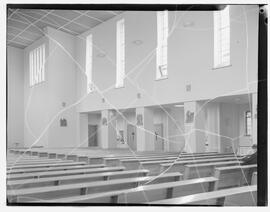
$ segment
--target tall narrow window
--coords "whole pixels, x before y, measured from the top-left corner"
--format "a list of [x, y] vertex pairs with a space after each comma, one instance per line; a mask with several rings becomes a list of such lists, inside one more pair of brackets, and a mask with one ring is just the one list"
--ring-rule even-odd
[[214, 68], [217, 68], [226, 66], [230, 65], [230, 19], [229, 6], [228, 6], [223, 10], [214, 12]]
[[250, 136], [251, 135], [252, 127], [252, 120], [251, 113], [250, 111], [246, 111], [245, 114], [245, 132], [246, 136]]
[[45, 43], [37, 48], [29, 52], [29, 76], [30, 86], [33, 86], [42, 82], [45, 81]]
[[156, 79], [168, 78], [167, 77], [167, 53], [168, 33], [168, 11], [158, 11], [157, 14], [157, 60]]
[[87, 81], [87, 93], [89, 93], [93, 91], [92, 78], [92, 63], [93, 59], [92, 57], [93, 47], [92, 43], [93, 45], [92, 35], [88, 35], [86, 39], [86, 56], [85, 65]]
[[124, 19], [122, 19], [117, 22], [117, 59], [116, 70], [117, 68], [116, 75], [116, 87], [122, 87], [124, 86], [125, 68], [125, 30]]

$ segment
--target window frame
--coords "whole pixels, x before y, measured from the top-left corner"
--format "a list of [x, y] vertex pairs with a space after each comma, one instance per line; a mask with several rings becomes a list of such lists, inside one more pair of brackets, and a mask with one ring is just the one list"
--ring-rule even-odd
[[214, 58], [213, 65], [213, 69], [217, 69], [225, 67], [231, 66], [231, 47], [230, 43], [231, 38], [230, 31], [230, 9], [229, 5], [223, 10], [219, 11], [214, 11], [213, 14], [214, 25], [213, 23], [214, 29], [214, 54], [213, 60]]
[[[168, 77], [168, 38], [169, 34], [168, 23], [168, 12], [169, 11], [166, 10], [162, 11], [157, 11], [157, 39], [156, 58], [156, 80], [160, 80], [169, 78]], [[161, 73], [164, 72], [166, 73]]]
[[31, 50], [28, 55], [29, 59], [29, 86], [32, 87], [39, 84], [43, 82], [45, 82], [45, 61], [46, 47], [45, 42], [37, 47]]
[[90, 34], [86, 37], [86, 51], [85, 68], [85, 72], [87, 79], [87, 93], [89, 93], [93, 92], [94, 89], [93, 84], [93, 36], [94, 35]]
[[123, 18], [119, 20], [118, 20], [116, 24], [116, 77], [115, 88], [122, 88], [124, 87], [125, 75], [125, 19]]

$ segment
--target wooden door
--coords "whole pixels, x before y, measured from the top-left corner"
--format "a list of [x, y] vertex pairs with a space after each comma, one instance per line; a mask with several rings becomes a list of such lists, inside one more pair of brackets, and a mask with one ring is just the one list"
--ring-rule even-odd
[[98, 146], [97, 138], [97, 134], [98, 126], [96, 125], [88, 125], [88, 145], [89, 147], [94, 146]]
[[164, 151], [164, 146], [163, 131], [163, 124], [156, 124], [154, 125], [155, 133], [155, 150], [158, 151]]
[[136, 127], [134, 125], [128, 124], [127, 127], [127, 143], [130, 149], [131, 148], [132, 150], [136, 150]]

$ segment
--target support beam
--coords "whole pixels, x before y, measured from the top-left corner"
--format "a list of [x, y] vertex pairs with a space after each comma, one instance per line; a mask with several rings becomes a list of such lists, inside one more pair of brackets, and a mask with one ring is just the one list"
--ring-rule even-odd
[[193, 101], [191, 102], [186, 102], [184, 103], [185, 127], [185, 151], [189, 153], [202, 152], [206, 151], [205, 150], [205, 131], [204, 133], [205, 127], [205, 117], [204, 112], [202, 108], [202, 103], [200, 102]]
[[101, 148], [106, 149], [111, 149], [116, 148], [117, 144], [116, 135], [115, 124], [115, 120], [113, 111], [109, 110], [103, 110], [101, 113]]
[[153, 109], [144, 107], [139, 107], [141, 108], [136, 108], [136, 120], [137, 130], [136, 128], [137, 134], [137, 139], [136, 143], [137, 151], [153, 151], [155, 150], [154, 139], [155, 138], [154, 131], [153, 115], [154, 115]]

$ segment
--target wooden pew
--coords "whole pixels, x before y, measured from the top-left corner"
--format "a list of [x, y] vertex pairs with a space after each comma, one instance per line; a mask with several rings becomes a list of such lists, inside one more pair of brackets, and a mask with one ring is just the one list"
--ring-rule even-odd
[[[116, 164], [124, 166], [128, 169], [138, 169], [142, 166], [143, 166], [142, 162], [151, 162], [147, 164], [149, 165], [152, 161], [154, 162], [158, 162], [159, 164], [161, 160], [163, 164], [164, 163], [172, 163], [176, 161], [188, 160], [192, 160], [206, 159], [225, 158], [229, 158], [233, 156], [229, 155], [224, 155], [220, 154], [222, 155], [214, 155], [206, 156], [208, 155], [202, 156], [191, 157], [189, 156], [184, 156], [179, 158], [177, 157], [152, 158], [147, 158], [129, 159], [120, 159], [120, 163], [118, 164], [117, 162]], [[105, 161], [106, 165], [108, 165], [108, 163], [106, 163], [106, 158]]]
[[38, 156], [38, 151], [32, 151], [31, 154], [33, 156]]
[[160, 160], [164, 160], [162, 159], [163, 157], [165, 161], [166, 159], [166, 158], [170, 157], [172, 161], [178, 158], [191, 158], [191, 159], [199, 157], [223, 157], [234, 156], [230, 153], [221, 154], [217, 153], [208, 153], [210, 154], [204, 153], [197, 153], [195, 154], [177, 154], [173, 156], [150, 156], [152, 157], [146, 156], [138, 156], [120, 157], [105, 157], [104, 159], [104, 163], [108, 166], [116, 166], [121, 165], [121, 161], [119, 160], [132, 160], [132, 159], [136, 160], [140, 159], [142, 160], [146, 159], [151, 159], [160, 158]]
[[149, 171], [147, 170], [129, 170], [127, 171], [105, 172], [100, 173], [88, 174], [71, 175], [55, 177], [50, 177], [34, 179], [30, 179], [18, 180], [8, 181], [7, 183], [8, 189], [29, 188], [47, 186], [52, 185], [69, 184], [79, 182], [87, 182], [98, 181], [115, 179], [124, 178], [130, 178], [143, 176], [147, 176]]
[[145, 204], [156, 205], [160, 205], [158, 204], [165, 205], [210, 205], [233, 206], [256, 206], [257, 204], [257, 187], [258, 186], [254, 185], [252, 186], [248, 186], [232, 188], [208, 192], [195, 194], [191, 195], [168, 199], [156, 201], [153, 201]]
[[85, 165], [85, 163], [83, 162], [64, 161], [63, 162], [51, 163], [36, 164], [28, 165], [30, 164], [22, 165], [17, 165], [9, 167], [6, 168], [9, 170], [19, 169], [34, 168], [51, 167], [63, 166], [78, 165]]
[[94, 165], [74, 165], [66, 166], [48, 167], [39, 168], [25, 169], [19, 169], [9, 170], [8, 169], [7, 174], [12, 174], [27, 173], [40, 172], [44, 171], [46, 172], [50, 171], [65, 170], [70, 170], [86, 168], [102, 168], [106, 166], [103, 164], [96, 164]]
[[38, 178], [51, 177], [62, 176], [79, 174], [85, 174], [96, 173], [105, 172], [120, 171], [125, 170], [125, 167], [105, 167], [103, 168], [98, 168], [80, 169], [71, 170], [59, 171], [43, 172], [39, 172], [20, 174], [16, 174], [8, 175], [7, 179], [10, 180], [17, 180], [21, 179]]
[[48, 153], [48, 158], [55, 159], [57, 158], [57, 154], [55, 153]]
[[67, 160], [72, 160], [76, 162], [77, 160], [78, 162], [78, 156], [75, 154], [70, 154], [66, 155], [66, 157]]
[[64, 160], [57, 160], [53, 161], [48, 161], [32, 162], [21, 162], [10, 164], [7, 165], [11, 167], [22, 166], [27, 166], [27, 165], [29, 166], [34, 165], [32, 166], [36, 165], [40, 165], [53, 164], [58, 164], [63, 163], [72, 162], [74, 161]]
[[165, 171], [168, 172], [173, 172], [177, 171], [183, 173], [184, 171], [184, 166], [188, 164], [194, 164], [211, 162], [226, 161], [230, 161], [237, 160], [237, 158], [233, 157], [225, 157], [223, 158], [214, 158], [196, 159], [192, 159], [182, 160], [172, 161], [169, 163], [166, 161], [157, 161], [141, 162], [141, 168], [147, 169], [149, 170], [151, 175], [153, 175], [161, 173]]
[[49, 159], [45, 158], [43, 159], [35, 157], [27, 158], [17, 158], [19, 157], [15, 158], [11, 160], [8, 159], [7, 161], [8, 163], [21, 162], [33, 162], [46, 161], [50, 161], [61, 160], [59, 159]]
[[219, 188], [226, 188], [236, 186], [247, 185], [245, 184], [251, 185], [251, 181], [252, 175], [254, 171], [257, 171], [257, 165], [255, 164], [251, 165], [233, 166], [224, 167], [221, 167], [215, 168], [214, 176], [219, 179], [218, 183], [216, 185], [216, 189]]
[[[125, 166], [126, 168], [130, 170], [135, 169], [139, 169], [141, 165], [141, 162], [154, 161], [161, 161], [159, 160], [166, 161], [170, 161], [168, 162], [172, 161], [177, 160], [177, 157], [168, 157], [166, 158], [157, 158], [151, 159], [147, 158], [139, 159], [141, 158], [135, 159], [121, 159], [117, 161], [119, 161], [119, 165]], [[106, 165], [108, 165], [109, 166], [107, 162]], [[115, 165], [118, 164], [117, 162]], [[106, 162], [106, 159], [105, 160]]]
[[[147, 182], [153, 178], [149, 176], [144, 177], [139, 177], [123, 179], [117, 179], [105, 181], [98, 181], [87, 183], [78, 183], [63, 185], [32, 188], [20, 189], [13, 189], [7, 191], [7, 197], [9, 202], [17, 202], [19, 196], [19, 202], [23, 202], [28, 200], [32, 198], [37, 199], [51, 199], [59, 197], [65, 197], [72, 196], [80, 194], [81, 195], [85, 195], [91, 193], [91, 194], [100, 192], [116, 190], [137, 187], [141, 184]], [[181, 173], [167, 173], [154, 180], [150, 183], [172, 182], [180, 179]]]
[[[84, 161], [90, 164], [95, 164], [104, 163], [108, 166], [116, 166], [121, 165], [119, 159], [126, 158], [134, 158], [134, 156], [127, 155], [119, 156], [113, 156], [115, 157], [109, 156], [92, 156], [82, 155], [78, 155], [76, 161]], [[152, 155], [148, 157], [162, 157], [160, 156], [156, 155]], [[141, 157], [145, 158], [146, 157], [145, 155], [139, 156], [141, 155], [136, 156], [141, 158]]]
[[44, 156], [45, 158], [48, 157], [48, 152], [38, 152], [38, 156], [43, 158]]
[[[93, 157], [83, 156], [79, 156], [79, 162], [80, 160], [84, 161], [86, 160], [85, 157], [88, 157], [88, 163], [91, 164], [105, 163], [108, 166], [117, 166], [121, 165], [120, 160], [121, 159], [133, 159], [136, 157], [134, 156], [128, 156], [124, 155], [126, 156], [114, 156], [116, 157], [108, 156], [103, 156], [97, 157], [99, 156]], [[138, 155], [137, 158], [146, 158], [147, 156], [143, 155], [142, 156]], [[150, 155], [152, 156], [148, 156], [152, 158], [160, 157], [162, 156], [155, 156]], [[168, 156], [163, 156], [166, 157]]]
[[241, 165], [242, 161], [222, 161], [220, 162], [203, 163], [195, 164], [191, 164], [185, 165], [184, 175], [184, 179], [190, 179], [197, 178], [201, 177], [214, 176], [214, 172], [216, 167], [233, 166], [237, 165]]
[[23, 160], [22, 161], [20, 160], [9, 162], [6, 164], [9, 166], [19, 165], [30, 164], [28, 165], [33, 164], [37, 164], [50, 163], [54, 163], [61, 162], [64, 160], [56, 159], [50, 160], [52, 159], [48, 160], [25, 160], [27, 161]]
[[80, 195], [65, 198], [61, 198], [47, 201], [45, 202], [52, 202], [63, 203], [67, 202], [78, 203], [138, 203], [147, 201], [151, 201], [158, 200], [166, 198], [171, 198], [175, 196], [179, 196], [183, 195], [192, 194], [203, 191], [210, 191], [214, 189], [214, 185], [217, 181], [217, 179], [213, 177], [208, 177], [206, 178], [197, 179], [191, 180], [159, 183], [155, 184], [148, 184], [137, 187], [136, 188], [111, 191], [107, 192], [101, 192], [94, 194], [89, 194], [82, 196], [78, 196]]

